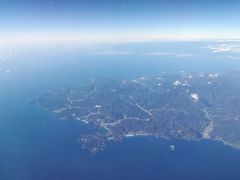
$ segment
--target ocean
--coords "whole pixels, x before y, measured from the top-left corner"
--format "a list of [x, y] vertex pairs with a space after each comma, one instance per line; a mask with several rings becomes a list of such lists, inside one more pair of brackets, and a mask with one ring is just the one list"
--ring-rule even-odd
[[[225, 62], [224, 58], [207, 55], [191, 56], [183, 58], [164, 56], [147, 56], [137, 53], [83, 53], [75, 49], [71, 50], [57, 47], [52, 49], [33, 49], [29, 50], [18, 49], [17, 55], [3, 65], [8, 71], [0, 72], [0, 180], [97, 180], [101, 179], [108, 180], [128, 180], [132, 179], [145, 180], [157, 180], [162, 179], [166, 180], [181, 179], [187, 180], [226, 179], [240, 179], [240, 151], [231, 148], [219, 142], [210, 141], [192, 142], [158, 139], [151, 137], [137, 137], [129, 138], [120, 143], [114, 143], [107, 145], [106, 149], [94, 156], [89, 154], [86, 150], [82, 150], [80, 145], [76, 143], [77, 136], [85, 130], [84, 124], [73, 120], [58, 120], [38, 107], [27, 103], [30, 99], [42, 94], [51, 89], [56, 89], [66, 86], [84, 86], [91, 78], [106, 77], [126, 79], [132, 79], [143, 76], [155, 76], [163, 72], [177, 73], [183, 70], [187, 72], [212, 72], [240, 70], [240, 63], [234, 60]], [[140, 52], [145, 47], [149, 48], [149, 45], [140, 45], [135, 48]], [[129, 51], [134, 50], [133, 45], [127, 45]], [[183, 49], [196, 45], [184, 44]], [[174, 145], [175, 149], [170, 151], [170, 145]], [[197, 50], [191, 49], [191, 54]], [[156, 47], [156, 43], [150, 46]], [[116, 48], [122, 50], [121, 46]]]

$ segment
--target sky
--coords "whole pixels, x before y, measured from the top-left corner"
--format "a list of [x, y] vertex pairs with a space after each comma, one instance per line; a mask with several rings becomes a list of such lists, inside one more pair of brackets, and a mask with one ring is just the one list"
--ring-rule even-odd
[[27, 41], [81, 41], [85, 42], [124, 41], [180, 40], [211, 39], [240, 39], [240, 25], [239, 21], [240, 13], [240, 0], [38, 0], [0, 0], [0, 42]]

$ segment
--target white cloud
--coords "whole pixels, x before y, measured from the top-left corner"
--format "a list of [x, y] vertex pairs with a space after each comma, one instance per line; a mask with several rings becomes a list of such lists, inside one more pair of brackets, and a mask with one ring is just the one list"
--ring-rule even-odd
[[219, 74], [208, 74], [208, 77], [211, 78], [215, 78], [219, 77]]
[[183, 58], [193, 57], [194, 56], [193, 54], [183, 53], [169, 52], [163, 52], [159, 51], [161, 52], [153, 52], [145, 53], [145, 55], [152, 56], [166, 56], [170, 57]]
[[197, 102], [199, 99], [199, 95], [197, 93], [193, 93], [189, 96], [194, 100], [192, 101]]
[[112, 50], [102, 50], [104, 51], [99, 51], [91, 52], [91, 54], [102, 55], [126, 55], [133, 54], [133, 52], [131, 51], [126, 51]]
[[176, 80], [173, 84], [174, 86], [178, 86], [182, 84], [181, 82], [177, 80], [177, 82]]
[[231, 53], [240, 53], [240, 44], [219, 44], [217, 45], [204, 47], [210, 50], [214, 53], [222, 53], [226, 52]]
[[64, 31], [44, 32], [40, 32], [32, 31], [9, 33], [0, 34], [0, 45], [13, 44], [17, 44], [17, 45], [25, 43], [45, 43], [43, 42], [52, 43], [84, 43], [82, 44], [89, 43], [104, 43], [108, 42], [112, 43], [117, 42], [144, 42], [167, 41], [200, 41], [204, 39], [208, 39], [212, 36], [201, 35], [201, 33], [180, 32], [178, 29], [176, 32], [168, 31], [151, 30], [152, 31], [142, 31], [138, 29], [137, 32], [135, 29], [131, 30], [115, 30], [103, 31], [98, 28], [87, 31], [85, 31], [78, 29], [71, 31]]
[[173, 53], [169, 52], [149, 52], [151, 53], [146, 53], [146, 55], [153, 56], [173, 56]]

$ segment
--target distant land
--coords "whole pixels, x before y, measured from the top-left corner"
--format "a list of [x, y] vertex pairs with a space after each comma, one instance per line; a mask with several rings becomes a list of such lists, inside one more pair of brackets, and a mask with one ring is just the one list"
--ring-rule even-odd
[[[80, 133], [78, 140], [82, 147], [93, 154], [104, 149], [107, 143], [114, 142], [119, 142], [127, 138], [137, 136], [149, 136], [168, 139], [192, 141], [199, 141], [205, 139], [220, 141], [236, 149], [240, 149], [240, 72], [212, 73], [187, 73], [183, 72], [176, 74], [161, 73], [158, 77], [141, 77], [137, 79], [127, 80], [101, 78], [103, 79], [92, 79], [88, 85], [82, 87], [64, 88], [50, 91], [32, 100], [31, 103], [36, 104], [45, 110], [52, 113], [56, 117], [60, 119], [75, 120], [85, 124], [87, 128], [92, 129], [87, 133]], [[170, 148], [174, 151], [174, 145]]]

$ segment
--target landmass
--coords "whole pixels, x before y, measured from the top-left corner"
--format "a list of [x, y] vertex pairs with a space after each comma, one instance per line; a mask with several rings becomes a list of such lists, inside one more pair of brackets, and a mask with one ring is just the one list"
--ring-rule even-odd
[[[205, 139], [220, 141], [236, 149], [240, 149], [240, 73], [236, 72], [220, 73], [186, 73], [182, 72], [178, 74], [172, 74], [162, 73], [158, 76], [154, 77], [143, 77], [130, 80], [110, 79], [106, 78], [93, 80], [88, 84], [82, 87], [70, 88], [63, 88], [56, 90], [50, 91], [32, 100], [31, 102], [38, 105], [47, 111], [51, 112], [56, 117], [60, 119], [75, 120], [85, 124], [87, 128], [92, 129], [87, 133], [80, 133], [78, 140], [83, 149], [87, 149], [92, 154], [104, 149], [107, 143], [112, 142], [119, 142], [127, 138], [137, 136], [150, 136], [158, 138], [193, 141], [199, 141]], [[170, 147], [174, 150], [174, 145]]]

